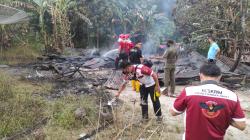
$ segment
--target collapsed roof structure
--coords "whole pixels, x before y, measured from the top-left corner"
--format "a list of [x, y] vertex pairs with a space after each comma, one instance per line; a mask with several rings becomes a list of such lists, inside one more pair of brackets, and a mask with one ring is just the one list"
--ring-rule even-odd
[[[51, 56], [45, 60], [46, 64], [42, 63], [46, 70], [52, 68], [57, 70], [57, 73], [62, 73], [62, 74], [66, 72], [74, 67], [78, 70], [85, 69], [93, 70], [100, 69], [98, 70], [114, 68], [114, 63], [115, 59], [118, 54], [118, 50], [114, 49], [107, 52], [103, 55], [99, 56], [95, 55], [90, 55], [89, 51], [83, 51], [86, 53], [81, 56], [70, 56], [72, 57], [64, 56]], [[187, 52], [189, 51], [185, 51], [180, 53], [176, 66], [176, 84], [189, 84], [193, 81], [199, 81], [199, 69], [207, 60], [206, 58], [197, 52], [193, 51]], [[222, 56], [220, 60], [216, 63], [221, 69], [223, 73], [223, 77], [222, 82], [225, 82], [224, 85], [230, 86], [233, 88], [237, 88], [234, 86], [239, 85], [244, 78], [250, 78], [250, 67], [246, 65], [242, 64], [239, 65], [234, 73], [228, 71], [232, 66], [234, 61], [227, 57]], [[121, 81], [122, 76], [121, 71], [117, 70], [113, 70], [111, 74], [107, 76], [107, 81], [105, 86], [110, 88], [117, 89]], [[158, 73], [160, 81], [163, 81], [164, 73], [164, 60], [151, 59], [154, 65], [153, 66], [154, 71]]]

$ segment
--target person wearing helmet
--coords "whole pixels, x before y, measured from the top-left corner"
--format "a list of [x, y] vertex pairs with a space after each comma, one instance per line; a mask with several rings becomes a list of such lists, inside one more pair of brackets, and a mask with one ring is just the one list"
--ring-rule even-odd
[[119, 40], [119, 48], [118, 52], [119, 54], [117, 58], [116, 59], [115, 64], [115, 68], [118, 69], [118, 65], [120, 60], [127, 61], [128, 61], [130, 51], [133, 47], [133, 44], [131, 40], [129, 39], [130, 35], [128, 34], [121, 34], [119, 37], [118, 42]]
[[[118, 43], [123, 42], [125, 38], [124, 34], [120, 34], [118, 39]], [[120, 44], [119, 43], [119, 45], [120, 45]]]
[[130, 50], [134, 47], [134, 45], [132, 41], [130, 39], [130, 34], [126, 34], [124, 35], [125, 39], [125, 47], [124, 47], [126, 51], [127, 54], [129, 55]]
[[120, 60], [127, 61], [128, 59], [128, 53], [126, 53], [126, 50], [125, 47], [126, 49], [125, 45], [126, 47], [125, 34], [120, 34], [119, 37], [118, 42], [119, 44], [118, 55], [115, 61], [115, 68], [118, 69], [118, 65]]

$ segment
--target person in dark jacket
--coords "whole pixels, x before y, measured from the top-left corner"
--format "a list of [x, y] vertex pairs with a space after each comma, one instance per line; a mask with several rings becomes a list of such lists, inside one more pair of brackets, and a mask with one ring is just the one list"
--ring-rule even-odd
[[[129, 60], [131, 64], [138, 65], [142, 63], [143, 59], [141, 48], [142, 48], [142, 43], [140, 42], [136, 44], [135, 47], [130, 50]], [[132, 90], [137, 91], [135, 92], [139, 92], [140, 86], [139, 81], [136, 79], [132, 79], [131, 82]]]
[[143, 60], [142, 51], [141, 52], [142, 45], [141, 41], [140, 43], [137, 43], [134, 48], [130, 50], [130, 52], [129, 59], [131, 64], [141, 64]]

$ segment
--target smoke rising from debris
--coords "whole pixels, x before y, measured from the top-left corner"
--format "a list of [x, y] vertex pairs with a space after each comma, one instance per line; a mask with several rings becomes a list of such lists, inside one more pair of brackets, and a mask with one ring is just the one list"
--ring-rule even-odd
[[[137, 43], [139, 41], [143, 41], [142, 53], [145, 56], [156, 53], [158, 48], [161, 44], [165, 44], [166, 40], [167, 39], [171, 39], [172, 36], [175, 31], [175, 27], [174, 23], [172, 19], [172, 13], [174, 6], [175, 8], [176, 0], [139, 0], [139, 2], [126, 1], [122, 0], [116, 0], [118, 6], [124, 11], [122, 17], [124, 18], [118, 17], [114, 18], [114, 31], [117, 36], [122, 33], [131, 33], [132, 37], [134, 35], [133, 34], [130, 29], [133, 27], [126, 26], [126, 30], [125, 31], [124, 24], [121, 24], [122, 20], [121, 19], [129, 17], [128, 14], [135, 14], [140, 16], [140, 19], [142, 19], [146, 22], [141, 25], [141, 26], [143, 30], [139, 29], [138, 30], [144, 31], [137, 34], [142, 36], [138, 37], [131, 41], [136, 41], [133, 43]], [[115, 46], [114, 44], [113, 48], [117, 48], [116, 44]]]
[[171, 18], [172, 13], [174, 6], [175, 8], [176, 0], [160, 0], [160, 4], [158, 5], [157, 10], [158, 10], [156, 14], [152, 15], [155, 22], [153, 24], [149, 30], [148, 28], [148, 31], [146, 35], [147, 36], [147, 40], [143, 45], [143, 49], [142, 51], [145, 56], [156, 53], [158, 48], [159, 48], [160, 44], [165, 44], [166, 39], [170, 39], [173, 34], [175, 30], [175, 26], [174, 23]]
[[164, 10], [165, 13], [169, 16], [171, 16], [173, 9], [176, 5], [176, 0], [162, 0], [162, 5], [161, 5]]

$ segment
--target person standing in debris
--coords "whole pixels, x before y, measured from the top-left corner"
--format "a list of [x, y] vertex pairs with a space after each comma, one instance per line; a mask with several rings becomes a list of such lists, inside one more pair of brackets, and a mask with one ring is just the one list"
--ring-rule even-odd
[[152, 69], [142, 64], [138, 65], [132, 65], [128, 62], [124, 62], [126, 61], [122, 62], [121, 62], [120, 66], [122, 69], [123, 73], [125, 76], [126, 77], [123, 83], [115, 96], [118, 98], [123, 90], [124, 90], [129, 79], [131, 79], [131, 77], [136, 77], [140, 82], [140, 93], [141, 103], [142, 117], [143, 121], [147, 121], [149, 119], [148, 114], [148, 95], [150, 95], [152, 101], [155, 114], [157, 117], [157, 121], [161, 121], [162, 119], [161, 105], [159, 99], [159, 95], [156, 95], [156, 92], [160, 93], [160, 88], [158, 78], [156, 74], [157, 73], [154, 73]]
[[[167, 44], [168, 49], [164, 52], [163, 57], [165, 61], [164, 76], [165, 74], [164, 81], [164, 85], [166, 88], [163, 92], [163, 94], [171, 96], [174, 96], [175, 90], [175, 70], [176, 66], [175, 64], [178, 58], [178, 53], [173, 40], [169, 40], [168, 39]], [[168, 93], [168, 88], [170, 85], [170, 93]]]
[[216, 63], [216, 60], [220, 58], [220, 49], [218, 45], [215, 41], [214, 37], [210, 36], [208, 36], [208, 41], [210, 44], [209, 50], [207, 56], [208, 62], [211, 63]]
[[119, 44], [118, 55], [115, 61], [115, 68], [118, 69], [118, 65], [120, 60], [125, 60], [129, 57], [128, 56], [125, 52], [126, 52], [125, 49], [124, 45], [125, 47], [125, 35], [124, 34], [120, 34], [119, 37], [118, 42]]
[[[136, 44], [135, 47], [130, 50], [129, 59], [129, 60], [131, 64], [138, 65], [142, 63], [143, 59], [141, 48], [142, 48], [142, 43], [140, 42]], [[139, 82], [136, 78], [135, 80], [135, 76], [131, 81], [132, 89], [133, 90], [137, 92], [139, 92], [139, 86], [140, 88]]]
[[129, 59], [131, 64], [141, 64], [143, 60], [142, 51], [141, 52], [142, 44], [141, 42], [140, 42], [136, 44], [135, 47], [130, 50], [130, 54]]
[[196, 86], [192, 86], [184, 88], [180, 95], [174, 102], [172, 109], [170, 109], [170, 113], [174, 116], [181, 114], [185, 111], [185, 131], [184, 136], [185, 140], [223, 140], [226, 131], [229, 126], [230, 125], [239, 129], [244, 130], [246, 126], [245, 116], [240, 105], [240, 101], [235, 93], [219, 85], [219, 81], [221, 76], [221, 71], [219, 67], [214, 64], [208, 63], [201, 66], [200, 71], [200, 75], [201, 85]]
[[131, 40], [130, 39], [130, 35], [128, 34], [122, 34], [120, 35], [118, 40], [119, 44], [118, 56], [115, 61], [115, 68], [118, 69], [118, 65], [120, 60], [127, 61], [128, 61], [130, 51], [133, 47], [133, 44]]
[[125, 38], [125, 40], [126, 50], [128, 54], [130, 51], [134, 46], [133, 42], [130, 40], [130, 34], [125, 34], [124, 36]]

